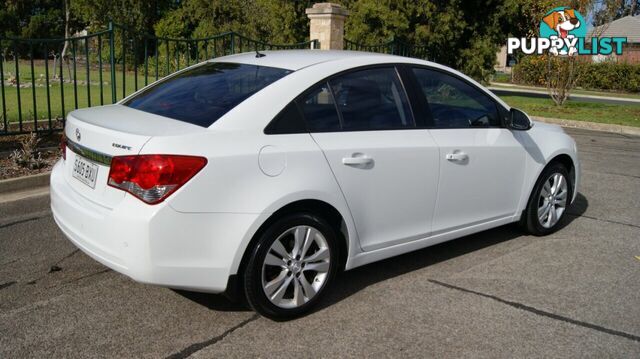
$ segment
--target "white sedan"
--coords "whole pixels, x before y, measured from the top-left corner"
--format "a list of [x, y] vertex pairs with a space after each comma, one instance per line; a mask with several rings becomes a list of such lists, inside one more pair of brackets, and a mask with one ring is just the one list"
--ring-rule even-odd
[[63, 156], [51, 174], [51, 207], [58, 226], [78, 248], [107, 266], [138, 281], [176, 288], [217, 293], [241, 292], [255, 311], [274, 319], [292, 318], [307, 312], [327, 291], [338, 272], [477, 232], [518, 221], [527, 232], [540, 236], [556, 231], [568, 205], [576, 198], [580, 170], [575, 142], [557, 126], [532, 122], [525, 113], [509, 106], [475, 81], [452, 69], [427, 61], [387, 55], [344, 51], [297, 50], [238, 54], [197, 64], [149, 86], [114, 105], [72, 111], [66, 120]]

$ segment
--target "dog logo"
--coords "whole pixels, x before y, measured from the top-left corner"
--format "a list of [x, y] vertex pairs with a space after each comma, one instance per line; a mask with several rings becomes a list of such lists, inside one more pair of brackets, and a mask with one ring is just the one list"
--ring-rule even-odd
[[623, 47], [627, 42], [627, 37], [591, 37], [587, 42], [587, 24], [581, 14], [575, 9], [568, 7], [557, 7], [546, 13], [542, 18], [539, 25], [540, 37], [521, 38], [509, 37], [507, 41], [507, 54], [513, 54], [517, 50], [527, 55], [541, 55], [548, 53], [558, 56], [593, 55], [622, 55]]
[[577, 10], [566, 7], [559, 7], [551, 10], [543, 17], [540, 23], [540, 33], [541, 37], [545, 37], [550, 39], [554, 44], [554, 40], [559, 39], [562, 41], [562, 46], [551, 46], [548, 51], [554, 55], [567, 55], [572, 56], [578, 54], [578, 50], [576, 46], [577, 42], [577, 38], [584, 38], [586, 35], [586, 26], [583, 16]]

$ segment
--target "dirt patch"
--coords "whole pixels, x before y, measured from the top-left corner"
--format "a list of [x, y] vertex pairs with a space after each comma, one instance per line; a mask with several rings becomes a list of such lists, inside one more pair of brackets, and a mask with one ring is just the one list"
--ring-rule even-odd
[[50, 171], [61, 155], [59, 148], [61, 134], [55, 132], [54, 134], [40, 135], [37, 144], [37, 151], [39, 152], [42, 165], [40, 168], [32, 169], [18, 165], [13, 157], [14, 150], [24, 150], [24, 142], [28, 135], [10, 136], [0, 136], [0, 180], [42, 173]]
[[42, 158], [45, 162], [45, 166], [41, 168], [33, 170], [16, 165], [12, 158], [4, 157], [0, 158], [0, 180], [4, 179], [13, 178], [30, 175], [33, 175], [50, 171], [53, 166], [60, 157], [60, 150], [48, 150], [46, 151], [41, 151]]

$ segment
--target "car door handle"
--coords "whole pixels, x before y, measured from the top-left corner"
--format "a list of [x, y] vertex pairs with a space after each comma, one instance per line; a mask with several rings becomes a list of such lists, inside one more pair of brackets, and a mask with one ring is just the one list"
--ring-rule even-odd
[[369, 157], [365, 155], [361, 155], [363, 156], [358, 156], [346, 157], [342, 159], [342, 164], [350, 166], [367, 165], [371, 164], [373, 162], [373, 158]]
[[455, 152], [457, 153], [452, 153], [446, 154], [446, 157], [445, 157], [448, 161], [459, 162], [465, 161], [468, 159], [468, 155], [466, 153], [462, 152]]

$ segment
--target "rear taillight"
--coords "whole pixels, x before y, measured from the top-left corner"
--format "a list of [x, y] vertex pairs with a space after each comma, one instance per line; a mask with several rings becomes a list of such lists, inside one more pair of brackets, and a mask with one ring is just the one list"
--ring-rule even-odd
[[63, 133], [63, 136], [61, 137], [60, 148], [63, 160], [66, 160], [66, 156], [67, 140]]
[[117, 156], [112, 158], [108, 181], [108, 185], [128, 192], [148, 204], [155, 204], [161, 202], [187, 182], [205, 166], [207, 162], [206, 158], [193, 156], [171, 155], [135, 155], [133, 156]]

